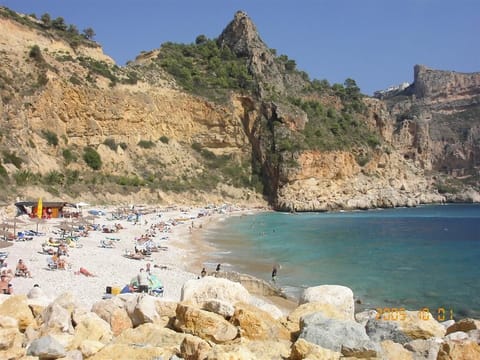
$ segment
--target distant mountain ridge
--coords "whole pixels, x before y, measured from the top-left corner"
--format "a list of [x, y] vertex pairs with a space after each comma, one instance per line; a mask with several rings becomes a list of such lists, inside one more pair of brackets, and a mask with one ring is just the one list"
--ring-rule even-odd
[[43, 191], [54, 197], [66, 197], [108, 202], [139, 201], [162, 202], [231, 202], [264, 204], [262, 198], [278, 210], [316, 211], [398, 206], [444, 201], [478, 201], [479, 74], [462, 74], [436, 71], [416, 66], [414, 84], [395, 96], [380, 101], [361, 95], [353, 79], [332, 86], [325, 81], [310, 80], [307, 74], [297, 69], [295, 61], [270, 49], [261, 39], [254, 24], [245, 12], [238, 12], [217, 39], [212, 40], [199, 36], [194, 45], [164, 44], [161, 48], [142, 53], [125, 67], [119, 67], [97, 47], [71, 43], [51, 29], [31, 25], [27, 19], [3, 9], [0, 13], [1, 102], [0, 106], [2, 142], [1, 183], [7, 198]]

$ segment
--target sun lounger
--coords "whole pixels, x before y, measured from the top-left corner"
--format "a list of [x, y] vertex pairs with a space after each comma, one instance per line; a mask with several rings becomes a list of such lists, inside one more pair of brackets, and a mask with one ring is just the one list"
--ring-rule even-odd
[[113, 248], [115, 247], [114, 243], [110, 240], [102, 240], [104, 239], [100, 240], [100, 246], [104, 248]]
[[47, 268], [50, 270], [57, 270], [58, 268], [58, 267], [57, 263], [54, 262], [52, 258], [49, 257], [47, 260]]

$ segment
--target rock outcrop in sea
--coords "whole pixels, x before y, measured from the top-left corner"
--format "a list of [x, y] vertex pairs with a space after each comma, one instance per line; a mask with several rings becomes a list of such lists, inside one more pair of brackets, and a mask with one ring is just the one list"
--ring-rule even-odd
[[270, 303], [270, 310], [263, 310], [255, 305], [259, 302], [240, 284], [224, 279], [207, 276], [201, 279], [188, 281], [184, 285], [180, 302], [167, 301], [145, 294], [122, 294], [98, 301], [89, 309], [79, 308], [70, 294], [64, 294], [51, 302], [41, 298], [30, 299], [23, 295], [0, 295], [0, 359], [69, 359], [73, 360], [148, 359], [184, 359], [189, 360], [252, 359], [367, 359], [475, 359], [480, 357], [480, 320], [468, 319], [439, 323], [427, 312], [397, 310], [379, 316], [374, 310], [353, 315], [354, 302], [352, 290], [336, 285], [324, 285], [306, 289], [300, 305], [291, 312], [282, 311]]

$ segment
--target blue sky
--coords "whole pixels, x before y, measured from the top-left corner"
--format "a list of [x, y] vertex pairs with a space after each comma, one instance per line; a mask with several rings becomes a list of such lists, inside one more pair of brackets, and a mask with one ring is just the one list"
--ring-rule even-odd
[[102, 45], [105, 53], [113, 58], [120, 65], [132, 60], [141, 52], [158, 48], [167, 41], [191, 44], [200, 33], [212, 38], [217, 37], [232, 19], [237, 10], [245, 10], [256, 25], [261, 37], [268, 46], [296, 61], [298, 69], [308, 72], [310, 78], [326, 79], [332, 83], [342, 83], [347, 78], [353, 78], [364, 93], [368, 94], [405, 81], [413, 82], [413, 65], [423, 64], [433, 68], [463, 72], [480, 72], [480, 0], [305, 0], [301, 1], [269, 0], [70, 0], [0, 0], [0, 4], [16, 11], [29, 14], [34, 13], [39, 17], [48, 12], [52, 18], [63, 17], [66, 23], [76, 25], [79, 31], [91, 26], [96, 34], [95, 40]]

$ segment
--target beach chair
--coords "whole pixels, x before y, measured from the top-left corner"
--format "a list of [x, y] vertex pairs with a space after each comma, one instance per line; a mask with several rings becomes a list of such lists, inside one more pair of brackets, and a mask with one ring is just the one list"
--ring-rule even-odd
[[114, 243], [110, 240], [103, 239], [99, 241], [101, 242], [100, 243], [101, 247], [106, 248], [113, 248], [115, 247]]
[[58, 268], [58, 266], [56, 262], [50, 257], [47, 260], [47, 266], [48, 270], [57, 270]]

